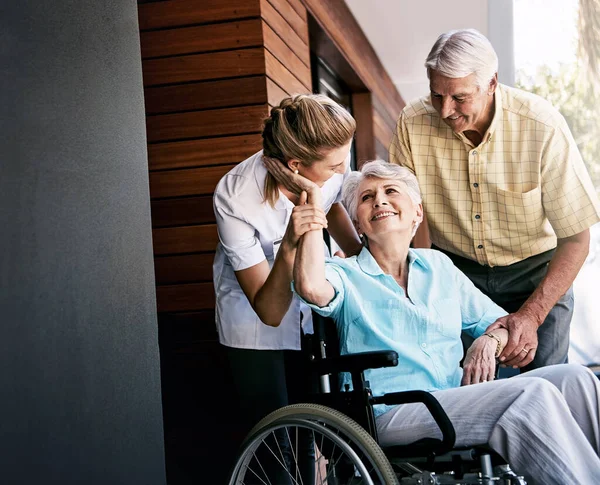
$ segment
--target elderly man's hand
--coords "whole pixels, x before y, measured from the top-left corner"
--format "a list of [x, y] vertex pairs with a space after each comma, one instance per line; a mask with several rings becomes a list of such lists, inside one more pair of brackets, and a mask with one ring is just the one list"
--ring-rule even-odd
[[532, 362], [535, 356], [538, 343], [537, 331], [538, 325], [535, 319], [530, 314], [519, 311], [500, 318], [486, 330], [488, 333], [498, 328], [504, 328], [508, 330], [509, 335], [507, 344], [504, 348], [499, 357], [501, 364], [506, 366], [523, 367]]
[[467, 351], [465, 359], [463, 363], [463, 376], [461, 385], [467, 385], [490, 381], [494, 380], [496, 365], [495, 354], [497, 346], [495, 340], [485, 336], [481, 336], [474, 341]]

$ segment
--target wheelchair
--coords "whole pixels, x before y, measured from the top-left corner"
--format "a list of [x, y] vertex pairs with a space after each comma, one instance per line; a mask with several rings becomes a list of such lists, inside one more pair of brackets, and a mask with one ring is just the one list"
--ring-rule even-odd
[[[309, 369], [313, 377], [319, 381], [320, 392], [310, 396], [310, 403], [290, 405], [275, 411], [264, 418], [252, 429], [242, 446], [228, 483], [232, 485], [253, 484], [276, 485], [343, 485], [396, 485], [526, 485], [525, 478], [516, 475], [500, 457], [487, 447], [455, 448], [455, 429], [441, 406], [432, 394], [422, 391], [405, 391], [374, 397], [364, 376], [364, 370], [398, 366], [398, 354], [393, 351], [364, 352], [358, 354], [340, 355], [336, 327], [332, 320], [313, 313], [315, 334], [312, 339]], [[393, 446], [382, 449], [378, 444], [373, 406], [378, 404], [399, 405], [408, 403], [420, 403], [426, 406], [441, 431], [441, 438], [426, 438], [408, 445]], [[342, 372], [350, 374], [353, 386], [340, 386]]]

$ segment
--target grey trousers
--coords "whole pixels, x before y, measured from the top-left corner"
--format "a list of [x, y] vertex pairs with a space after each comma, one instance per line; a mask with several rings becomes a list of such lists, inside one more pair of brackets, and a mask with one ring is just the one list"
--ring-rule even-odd
[[[458, 446], [488, 445], [508, 462], [515, 472], [526, 477], [530, 485], [585, 485], [600, 484], [600, 381], [585, 367], [573, 363], [541, 368], [512, 378], [435, 392], [435, 396], [444, 408], [455, 428]], [[424, 406], [420, 404], [406, 404], [394, 408], [377, 418], [380, 445], [385, 446], [407, 444], [426, 437], [441, 437], [439, 430]]]
[[[441, 251], [451, 258], [456, 266], [467, 275], [474, 285], [506, 311], [512, 313], [518, 310], [538, 286], [546, 274], [548, 264], [554, 253], [553, 249], [508, 266], [488, 267], [445, 251]], [[538, 346], [534, 360], [521, 370], [524, 372], [548, 365], [567, 363], [570, 325], [574, 307], [574, 297], [572, 286], [559, 300], [550, 312], [542, 325], [538, 328]], [[468, 335], [463, 335], [463, 342], [466, 349], [473, 341]]]

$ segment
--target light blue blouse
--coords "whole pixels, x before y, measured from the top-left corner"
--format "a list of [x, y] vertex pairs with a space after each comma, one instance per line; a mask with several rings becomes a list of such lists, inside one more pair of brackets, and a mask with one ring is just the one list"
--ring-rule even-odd
[[[368, 249], [364, 248], [358, 256], [345, 259], [331, 258], [326, 261], [326, 277], [335, 289], [335, 297], [326, 307], [310, 306], [320, 315], [333, 317], [338, 327], [341, 353], [345, 354], [376, 350], [395, 350], [399, 356], [399, 363], [397, 367], [365, 371], [365, 375], [375, 396], [391, 392], [417, 389], [433, 391], [461, 386], [462, 370], [459, 366], [463, 353], [460, 335], [462, 329], [475, 338], [483, 334], [487, 327], [507, 313], [478, 290], [468, 278], [454, 266], [450, 259], [439, 251], [423, 249], [409, 249], [408, 297], [392, 276], [384, 274]], [[384, 413], [385, 407], [379, 407], [375, 414]]]

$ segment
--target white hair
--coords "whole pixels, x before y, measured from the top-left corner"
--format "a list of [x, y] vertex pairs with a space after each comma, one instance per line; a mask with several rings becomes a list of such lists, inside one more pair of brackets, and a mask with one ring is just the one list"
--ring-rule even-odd
[[486, 89], [498, 70], [498, 57], [491, 43], [485, 36], [475, 29], [451, 30], [439, 36], [427, 57], [425, 64], [429, 78], [432, 69], [445, 76], [451, 78], [463, 78], [475, 73], [477, 84], [480, 90]]
[[[420, 190], [417, 179], [413, 173], [405, 167], [380, 160], [375, 160], [364, 163], [359, 171], [352, 172], [347, 176], [342, 189], [342, 202], [353, 222], [357, 222], [358, 190], [362, 181], [367, 178], [375, 178], [389, 180], [393, 180], [399, 183], [405, 187], [405, 192], [414, 204], [418, 205], [422, 203], [422, 199]], [[416, 233], [419, 223], [417, 223], [413, 229], [412, 236]]]

